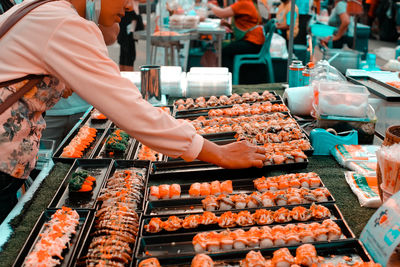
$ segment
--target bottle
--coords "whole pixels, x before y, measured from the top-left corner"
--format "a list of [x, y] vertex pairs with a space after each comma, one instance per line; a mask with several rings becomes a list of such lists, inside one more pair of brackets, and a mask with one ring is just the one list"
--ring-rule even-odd
[[381, 70], [376, 66], [376, 56], [377, 55], [368, 53], [367, 56], [366, 61], [366, 65], [362, 66], [362, 69], [368, 71], [377, 71]]
[[310, 83], [310, 77], [312, 72], [315, 65], [313, 62], [308, 62], [306, 66], [303, 72], [302, 71], [303, 79], [303, 86], [308, 86]]
[[304, 69], [304, 66], [300, 60], [293, 60], [290, 66], [289, 67], [289, 79], [288, 84], [289, 82], [289, 87], [298, 87], [303, 85], [303, 75], [302, 73]]

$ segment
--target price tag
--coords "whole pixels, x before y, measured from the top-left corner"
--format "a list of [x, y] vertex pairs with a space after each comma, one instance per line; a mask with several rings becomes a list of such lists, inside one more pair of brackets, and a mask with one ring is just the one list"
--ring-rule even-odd
[[390, 257], [396, 248], [400, 243], [400, 192], [398, 192], [390, 198], [374, 213], [361, 233], [360, 239], [363, 244], [376, 263], [380, 263], [382, 266], [386, 267]]

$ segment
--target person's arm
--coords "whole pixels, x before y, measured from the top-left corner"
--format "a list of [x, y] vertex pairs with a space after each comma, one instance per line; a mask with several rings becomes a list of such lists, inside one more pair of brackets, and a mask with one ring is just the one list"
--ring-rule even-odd
[[115, 24], [109, 27], [106, 27], [102, 25], [98, 25], [103, 35], [103, 39], [104, 39], [106, 45], [112, 45], [117, 39], [120, 29], [119, 25], [120, 24], [116, 23]]
[[226, 18], [233, 17], [234, 15], [234, 13], [231, 7], [229, 7], [221, 8], [211, 3], [209, 3], [207, 4], [210, 9], [217, 17], [222, 18]]
[[348, 26], [350, 23], [350, 19], [349, 15], [345, 12], [339, 15], [341, 22], [341, 23], [338, 30], [334, 36], [333, 34], [332, 41], [336, 41], [343, 37], [343, 36], [347, 31]]

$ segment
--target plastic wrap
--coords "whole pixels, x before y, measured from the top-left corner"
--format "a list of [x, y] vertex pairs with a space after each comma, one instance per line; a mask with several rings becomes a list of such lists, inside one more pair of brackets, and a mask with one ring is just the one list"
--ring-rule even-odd
[[382, 204], [382, 202], [379, 196], [377, 180], [377, 176], [370, 176], [354, 173], [356, 172], [345, 172], [345, 176], [346, 180], [354, 194], [356, 195], [359, 201], [360, 205], [364, 207], [377, 208]]
[[345, 145], [339, 144], [332, 148], [330, 152], [332, 156], [336, 159], [339, 164], [349, 169], [350, 162], [372, 162], [377, 161], [376, 156], [376, 152], [380, 147], [376, 145]]

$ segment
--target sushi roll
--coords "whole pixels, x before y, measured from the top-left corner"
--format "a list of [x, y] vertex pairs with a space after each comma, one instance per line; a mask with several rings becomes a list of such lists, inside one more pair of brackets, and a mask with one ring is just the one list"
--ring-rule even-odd
[[207, 211], [205, 211], [200, 217], [200, 224], [207, 225], [214, 224], [218, 223], [218, 218], [214, 213]]
[[250, 226], [255, 224], [255, 223], [252, 216], [249, 211], [240, 211], [237, 215], [236, 221], [237, 225], [242, 226]]
[[206, 251], [207, 245], [207, 233], [202, 232], [204, 233], [199, 233], [195, 235], [192, 241], [193, 246], [196, 253], [202, 253]]
[[201, 218], [201, 216], [199, 215], [190, 215], [186, 217], [185, 218], [182, 222], [182, 227], [186, 229], [188, 229], [197, 228], [200, 222]]
[[223, 228], [228, 228], [235, 227], [236, 225], [237, 218], [237, 214], [229, 211], [228, 212], [224, 212], [218, 219], [218, 225]]
[[249, 251], [251, 252], [247, 253], [246, 258], [240, 261], [240, 267], [263, 267], [267, 266], [267, 262], [266, 260], [262, 255], [260, 251], [257, 252], [253, 251]]
[[279, 181], [278, 185], [278, 189], [280, 190], [284, 190], [290, 187], [290, 185], [288, 181], [284, 179], [281, 179], [281, 181]]
[[179, 230], [182, 226], [182, 220], [179, 218], [175, 216], [168, 216], [170, 217], [166, 220], [168, 221], [163, 222], [163, 229], [167, 231], [174, 231]]
[[269, 210], [263, 209], [257, 209], [253, 215], [252, 213], [253, 220], [259, 225], [263, 225], [270, 224], [274, 222], [273, 216], [274, 212]]
[[290, 151], [290, 154], [294, 157], [294, 161], [297, 162], [304, 162], [307, 158], [307, 157], [303, 151], [299, 149], [295, 149], [295, 150]]
[[274, 245], [275, 246], [284, 246], [286, 243], [286, 230], [283, 226], [277, 225], [271, 229], [271, 234], [273, 239]]
[[322, 226], [326, 228], [328, 232], [328, 240], [337, 240], [341, 238], [342, 232], [340, 228], [335, 222], [330, 219], [328, 219], [323, 221]]
[[311, 210], [306, 208], [302, 206], [298, 206], [294, 208], [290, 211], [290, 214], [294, 220], [301, 221], [307, 221], [312, 218], [312, 214]]
[[317, 198], [315, 196], [312, 191], [306, 188], [302, 188], [301, 190], [301, 194], [303, 199], [303, 203], [308, 203], [317, 202]]
[[248, 244], [248, 242], [247, 235], [245, 231], [241, 229], [239, 229], [234, 231], [233, 232], [234, 239], [233, 248], [236, 249], [245, 249]]
[[275, 196], [275, 201], [276, 205], [281, 206], [287, 205], [288, 201], [286, 195], [284, 191], [277, 193], [276, 198]]
[[327, 241], [328, 239], [329, 230], [324, 227], [318, 226], [320, 227], [312, 228], [312, 230], [314, 234], [315, 241]]
[[163, 223], [161, 219], [157, 217], [153, 217], [148, 224], [144, 226], [145, 230], [150, 233], [156, 233], [160, 232], [163, 228]]
[[292, 219], [291, 215], [289, 210], [283, 207], [274, 212], [273, 218], [275, 222], [282, 223], [290, 222]]
[[314, 246], [310, 244], [303, 244], [296, 249], [296, 254], [295, 263], [301, 266], [311, 266], [314, 264], [318, 264], [320, 261], [319, 256], [318, 258], [316, 250]]
[[231, 200], [235, 203], [235, 208], [238, 209], [244, 209], [246, 206], [247, 195], [243, 194], [236, 194], [231, 196]]
[[319, 187], [321, 185], [321, 181], [319, 177], [318, 176], [314, 176], [309, 178], [310, 187], [313, 188]]
[[260, 245], [260, 241], [261, 231], [258, 227], [252, 227], [246, 232], [247, 236], [248, 243], [247, 246], [251, 248], [252, 248], [256, 247]]
[[275, 199], [275, 194], [267, 191], [261, 195], [262, 205], [264, 207], [271, 207], [275, 205], [274, 201]]
[[299, 180], [301, 184], [301, 187], [306, 188], [310, 188], [310, 184], [309, 177], [304, 176], [303, 178], [302, 176]]
[[200, 196], [200, 192], [201, 184], [199, 183], [193, 183], [190, 187], [189, 191], [189, 195], [192, 197], [198, 197]]
[[299, 179], [294, 178], [289, 181], [289, 186], [292, 188], [300, 188], [301, 186], [301, 181], [300, 183]]
[[262, 202], [260, 194], [258, 192], [254, 192], [249, 196], [248, 196], [246, 200], [246, 204], [248, 208], [256, 208], [262, 205]]
[[203, 209], [207, 211], [214, 211], [218, 209], [219, 207], [219, 205], [216, 197], [214, 196], [207, 196], [206, 198], [201, 201], [203, 206]]
[[274, 246], [273, 238], [272, 233], [272, 232], [271, 228], [267, 226], [263, 226], [262, 228], [261, 226], [260, 237], [260, 248], [268, 248]]
[[325, 189], [327, 188], [319, 188], [312, 191], [312, 192], [319, 203], [320, 202], [327, 202], [328, 200], [328, 196], [330, 195], [328, 190]]
[[211, 187], [209, 183], [203, 182], [205, 183], [201, 183], [200, 190], [200, 195], [203, 196], [207, 196], [211, 194]]
[[230, 199], [230, 197], [223, 194], [222, 194], [218, 196], [217, 200], [219, 204], [219, 210], [230, 210], [234, 208], [235, 207], [235, 203]]
[[209, 256], [205, 254], [198, 254], [192, 259], [191, 266], [192, 267], [214, 267], [214, 263], [210, 256]]
[[313, 232], [308, 225], [301, 223], [297, 224], [297, 225], [299, 236], [299, 237], [302, 243], [310, 243], [315, 241], [314, 234]]
[[271, 180], [267, 180], [266, 183], [267, 183], [267, 187], [268, 187], [270, 191], [275, 191], [279, 190], [279, 186], [278, 182]]
[[161, 267], [161, 266], [157, 258], [147, 258], [149, 259], [145, 259], [140, 262], [138, 266], [141, 267]]
[[280, 267], [289, 267], [296, 262], [295, 261], [295, 260], [288, 249], [289, 248], [281, 248], [281, 249], [274, 251], [273, 254], [272, 262], [273, 266]]
[[220, 236], [217, 232], [213, 231], [212, 232], [208, 232], [206, 236], [207, 240], [206, 243], [207, 247], [207, 251], [212, 252], [219, 252], [220, 250]]
[[218, 181], [213, 181], [212, 183], [211, 181], [210, 188], [211, 195], [219, 196], [217, 195], [221, 194], [221, 183]]
[[314, 203], [313, 203], [310, 208], [311, 213], [312, 217], [316, 219], [320, 219], [329, 218], [331, 215], [330, 210], [326, 207], [321, 205], [317, 205]]
[[157, 186], [151, 186], [150, 189], [149, 200], [152, 201], [158, 200], [160, 198], [159, 191], [159, 187]]
[[296, 193], [290, 193], [286, 194], [287, 199], [287, 203], [290, 205], [297, 205], [302, 203], [302, 198], [300, 194]]
[[221, 250], [224, 251], [229, 251], [233, 249], [234, 237], [232, 233], [228, 230], [220, 233], [220, 240]]
[[286, 245], [290, 246], [299, 244], [301, 242], [299, 237], [298, 234], [294, 233], [289, 233], [291, 234], [286, 235]]
[[180, 198], [181, 192], [181, 188], [179, 184], [172, 184], [169, 189], [169, 198], [171, 199], [175, 199]]
[[170, 186], [171, 185], [165, 184], [161, 184], [163, 185], [159, 185], [159, 194], [161, 199], [169, 199], [170, 193], [169, 194]]
[[224, 194], [231, 194], [233, 193], [233, 189], [232, 182], [231, 180], [227, 180], [223, 182], [220, 185], [221, 189], [221, 193]]

